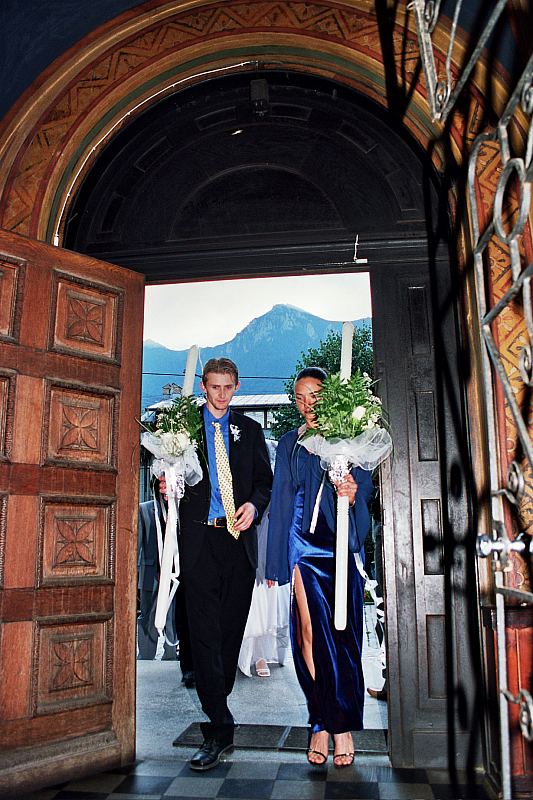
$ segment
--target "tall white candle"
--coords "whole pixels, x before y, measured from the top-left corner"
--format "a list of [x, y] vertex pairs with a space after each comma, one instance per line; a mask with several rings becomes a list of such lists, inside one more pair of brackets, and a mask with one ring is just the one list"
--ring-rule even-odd
[[182, 391], [182, 396], [189, 396], [193, 394], [195, 375], [199, 349], [197, 345], [192, 345], [189, 350], [187, 358]]
[[336, 630], [344, 630], [346, 627], [347, 615], [347, 587], [348, 565], [349, 519], [349, 503], [347, 497], [337, 497], [336, 550], [336, 556], [334, 622]]
[[342, 330], [341, 358], [340, 367], [340, 376], [341, 380], [345, 380], [349, 379], [351, 375], [352, 355], [352, 350], [354, 331], [354, 326], [352, 322], [344, 322]]
[[[345, 630], [347, 617], [347, 587], [348, 565], [349, 515], [349, 502], [347, 497], [337, 497], [337, 504], [336, 544], [334, 625], [337, 630]], [[340, 379], [346, 381], [351, 377], [352, 348], [354, 329], [353, 322], [344, 322], [342, 332]]]

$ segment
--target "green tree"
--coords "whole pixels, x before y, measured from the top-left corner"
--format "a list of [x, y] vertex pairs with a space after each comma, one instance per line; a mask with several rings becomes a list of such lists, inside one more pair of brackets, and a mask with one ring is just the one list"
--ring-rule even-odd
[[[340, 371], [340, 366], [342, 335], [336, 331], [330, 331], [325, 340], [320, 342], [317, 348], [311, 348], [306, 352], [302, 352], [301, 359], [296, 363], [294, 372], [288, 381], [284, 382], [285, 389], [291, 401], [289, 405], [282, 406], [275, 410], [273, 415], [274, 419], [271, 428], [273, 438], [278, 439], [287, 432], [299, 426], [302, 422], [302, 418], [297, 408], [294, 398], [293, 386], [296, 376], [303, 367], [317, 366], [329, 373], [335, 374]], [[370, 324], [355, 328], [352, 349], [352, 373], [359, 367], [361, 372], [365, 372], [373, 378], [374, 373], [372, 337]]]

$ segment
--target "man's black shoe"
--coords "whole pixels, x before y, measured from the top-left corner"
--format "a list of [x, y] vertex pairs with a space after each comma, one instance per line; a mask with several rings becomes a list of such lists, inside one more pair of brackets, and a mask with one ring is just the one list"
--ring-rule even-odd
[[182, 681], [186, 688], [193, 688], [195, 685], [195, 678], [194, 671], [190, 670], [192, 671], [187, 671], [183, 673]]
[[195, 754], [189, 764], [191, 770], [203, 771], [208, 770], [216, 766], [220, 761], [222, 754], [233, 751], [233, 743], [224, 744], [215, 739], [206, 739], [203, 745]]

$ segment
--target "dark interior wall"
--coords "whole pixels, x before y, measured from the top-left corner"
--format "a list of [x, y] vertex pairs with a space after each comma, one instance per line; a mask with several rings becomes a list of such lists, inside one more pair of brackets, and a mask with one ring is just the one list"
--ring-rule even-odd
[[109, 143], [90, 170], [70, 206], [64, 234], [64, 247], [143, 272], [149, 281], [161, 282], [172, 277], [195, 281], [211, 276], [258, 275], [268, 268], [280, 274], [295, 268], [323, 267], [352, 259], [356, 235], [382, 249], [384, 244], [425, 241], [427, 233], [425, 186], [432, 167], [427, 153], [419, 149], [381, 108], [338, 83], [296, 73], [259, 71], [207, 81], [165, 99], [129, 123]]
[[139, 4], [131, 0], [91, 0], [87, 2], [80, 0], [0, 0], [0, 26], [1, 36], [0, 59], [0, 120], [28, 87], [54, 60], [97, 27]]

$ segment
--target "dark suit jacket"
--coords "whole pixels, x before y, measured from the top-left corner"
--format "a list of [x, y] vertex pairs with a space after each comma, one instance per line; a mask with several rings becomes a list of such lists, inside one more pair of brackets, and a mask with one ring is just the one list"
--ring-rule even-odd
[[[157, 590], [159, 583], [159, 559], [157, 539], [157, 532], [153, 500], [139, 504], [138, 550], [139, 556], [139, 577], [138, 586], [140, 590], [152, 592]], [[165, 524], [162, 520], [162, 529], [164, 534]]]
[[[257, 568], [257, 543], [256, 526], [269, 502], [272, 477], [269, 457], [261, 426], [255, 421], [230, 409], [229, 424], [238, 427], [240, 434], [234, 437], [230, 429], [228, 454], [233, 480], [233, 490], [236, 510], [245, 502], [251, 502], [257, 510], [258, 515], [249, 529], [239, 534], [253, 570]], [[201, 435], [197, 450], [203, 473], [202, 480], [193, 487], [186, 485], [185, 494], [179, 504], [179, 545], [181, 570], [185, 573], [192, 568], [198, 557], [205, 533], [205, 523], [208, 518], [211, 493], [204, 426]]]

